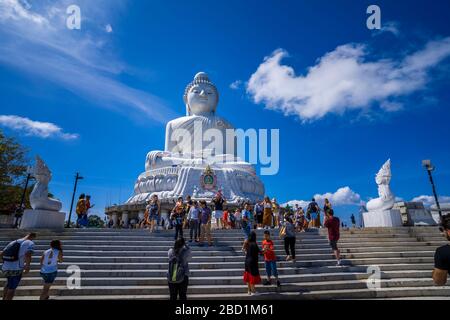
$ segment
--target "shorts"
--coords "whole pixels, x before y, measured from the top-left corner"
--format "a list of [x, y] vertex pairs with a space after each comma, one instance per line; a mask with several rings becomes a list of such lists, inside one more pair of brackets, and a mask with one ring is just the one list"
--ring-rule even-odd
[[41, 272], [40, 274], [43, 279], [45, 284], [51, 284], [55, 281], [57, 274], [57, 272], [47, 273], [43, 273]]
[[221, 210], [215, 210], [214, 213], [214, 217], [217, 219], [221, 219], [223, 216], [223, 211]]
[[18, 286], [20, 282], [22, 277], [22, 273], [15, 275], [8, 275], [6, 276], [7, 282], [6, 288], [11, 290], [15, 290]]
[[337, 244], [338, 240], [330, 240], [329, 243], [332, 249], [334, 250], [338, 250], [338, 248]]
[[265, 265], [266, 271], [268, 277], [275, 276], [273, 277], [278, 277], [277, 266], [276, 267], [276, 262], [275, 260], [273, 261], [265, 261]]

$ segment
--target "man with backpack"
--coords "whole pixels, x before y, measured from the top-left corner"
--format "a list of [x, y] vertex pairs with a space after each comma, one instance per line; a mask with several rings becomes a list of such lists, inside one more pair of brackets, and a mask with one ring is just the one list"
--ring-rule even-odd
[[0, 257], [3, 263], [2, 268], [2, 272], [7, 281], [3, 291], [3, 300], [11, 300], [14, 298], [15, 292], [21, 280], [23, 274], [29, 273], [34, 244], [33, 240], [37, 237], [35, 233], [30, 233], [23, 238], [10, 242], [0, 253]]
[[310, 227], [315, 228], [319, 228], [320, 226], [320, 209], [316, 201], [315, 202], [315, 198], [312, 198], [312, 199], [308, 206], [307, 213], [309, 217], [310, 215]]
[[187, 290], [189, 282], [189, 266], [188, 264], [191, 257], [191, 249], [186, 244], [184, 238], [179, 238], [181, 239], [176, 240], [173, 248], [169, 249], [168, 254], [169, 259], [169, 263], [167, 277], [170, 295], [170, 300], [174, 301], [178, 299], [181, 300], [187, 300]]

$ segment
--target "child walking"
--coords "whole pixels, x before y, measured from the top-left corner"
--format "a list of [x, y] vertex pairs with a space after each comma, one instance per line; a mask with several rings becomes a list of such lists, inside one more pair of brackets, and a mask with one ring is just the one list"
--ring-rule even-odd
[[49, 300], [49, 291], [51, 286], [54, 282], [56, 278], [58, 271], [58, 263], [63, 263], [63, 254], [61, 242], [58, 240], [53, 240], [50, 244], [50, 249], [46, 250], [41, 257], [40, 262], [41, 267], [40, 274], [44, 281], [42, 292], [40, 296], [40, 300]]
[[271, 278], [272, 274], [275, 279], [276, 279], [276, 283], [277, 287], [281, 286], [278, 276], [276, 261], [277, 261], [276, 255], [274, 249], [274, 244], [271, 238], [269, 230], [264, 230], [264, 239], [262, 242], [262, 246], [264, 257], [267, 276], [267, 280], [264, 281], [264, 285], [271, 285]]

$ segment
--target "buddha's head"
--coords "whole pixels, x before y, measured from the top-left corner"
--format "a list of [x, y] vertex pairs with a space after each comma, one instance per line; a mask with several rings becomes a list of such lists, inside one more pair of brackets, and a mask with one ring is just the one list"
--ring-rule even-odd
[[191, 83], [187, 85], [183, 98], [186, 105], [187, 113], [189, 115], [210, 114], [214, 114], [216, 110], [218, 102], [219, 96], [216, 86], [210, 81], [208, 76], [205, 72], [200, 72], [195, 75], [194, 79]]

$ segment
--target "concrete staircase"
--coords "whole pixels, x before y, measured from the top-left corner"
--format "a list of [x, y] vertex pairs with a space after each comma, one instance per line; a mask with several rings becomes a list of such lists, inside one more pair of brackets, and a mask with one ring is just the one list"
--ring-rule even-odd
[[[201, 247], [192, 243], [193, 257], [190, 265], [191, 273], [188, 299], [400, 299], [405, 298], [418, 299], [450, 299], [450, 286], [435, 287], [431, 278], [434, 252], [437, 247], [447, 243], [436, 227], [404, 227], [341, 231], [340, 245], [344, 266], [336, 267], [326, 236], [326, 229], [297, 234], [297, 263], [283, 261], [285, 257], [282, 241], [277, 238], [278, 230], [273, 231], [277, 254], [279, 259], [278, 266], [282, 287], [268, 286], [258, 286], [259, 295], [249, 297], [242, 279], [244, 259], [241, 247], [243, 237], [240, 230], [214, 231], [215, 247]], [[17, 291], [16, 299], [38, 299], [42, 285], [38, 264], [41, 253], [47, 248], [51, 239], [60, 239], [64, 245], [65, 261], [60, 267], [59, 275], [51, 291], [52, 299], [168, 299], [168, 289], [166, 280], [167, 260], [167, 250], [173, 245], [173, 231], [160, 231], [151, 235], [147, 230], [127, 230], [93, 229], [75, 230], [71, 229], [58, 233], [39, 230], [31, 272], [24, 277]], [[66, 287], [66, 269], [72, 265], [78, 265], [82, 271], [81, 289], [71, 289]], [[381, 271], [381, 288], [377, 290], [368, 290], [367, 281], [369, 275], [367, 267], [377, 265]], [[0, 248], [4, 247], [10, 240], [20, 237], [23, 233], [16, 230], [0, 230]], [[260, 273], [265, 278], [265, 270], [261, 260]], [[262, 239], [262, 230], [258, 230], [258, 244]], [[5, 279], [0, 278], [0, 286], [4, 286]]]

